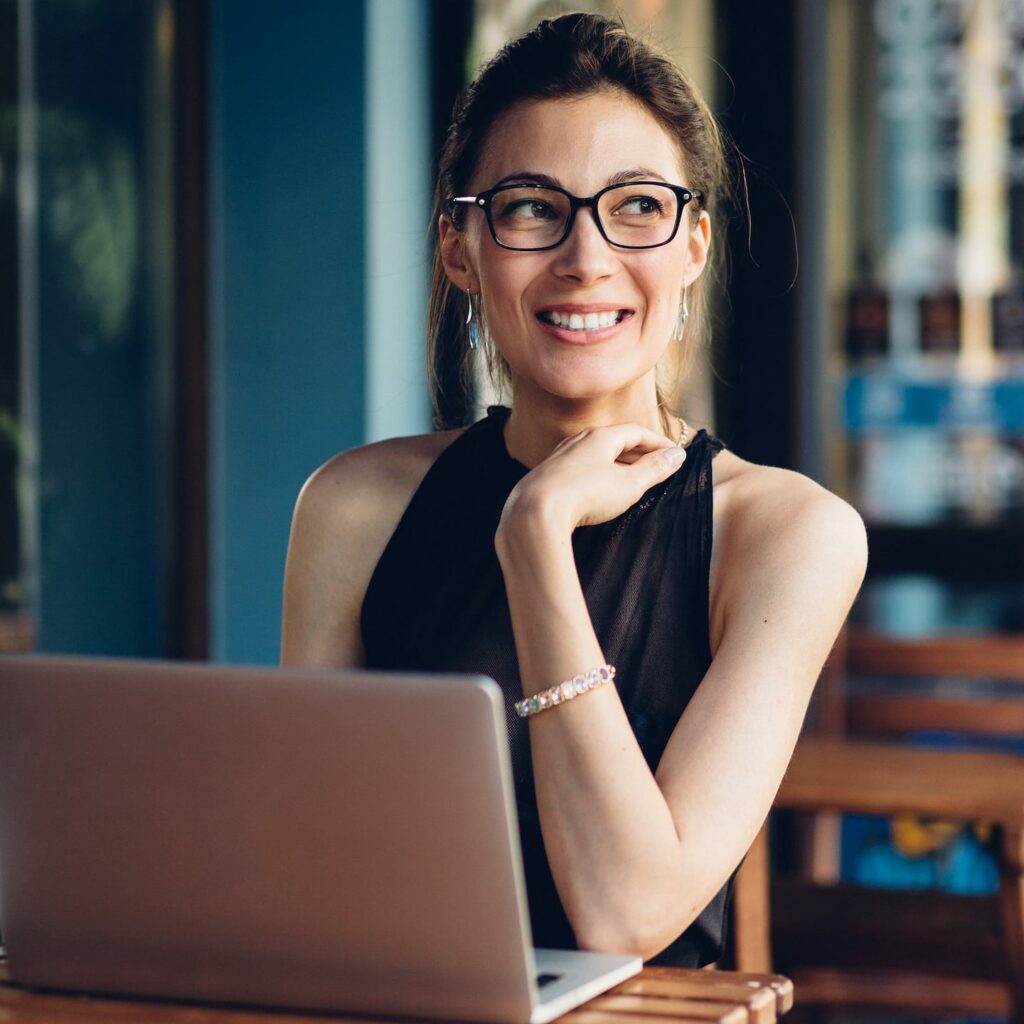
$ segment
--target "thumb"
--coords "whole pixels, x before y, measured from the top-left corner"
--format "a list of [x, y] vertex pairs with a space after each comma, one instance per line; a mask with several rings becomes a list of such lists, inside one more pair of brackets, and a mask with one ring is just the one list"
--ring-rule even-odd
[[638, 467], [642, 466], [650, 481], [646, 486], [651, 486], [665, 479], [678, 469], [686, 459], [686, 450], [679, 445], [672, 445], [645, 454], [633, 466]]
[[662, 461], [674, 470], [681, 466], [685, 460], [687, 455], [686, 450], [680, 445], [673, 445], [658, 451], [658, 455]]

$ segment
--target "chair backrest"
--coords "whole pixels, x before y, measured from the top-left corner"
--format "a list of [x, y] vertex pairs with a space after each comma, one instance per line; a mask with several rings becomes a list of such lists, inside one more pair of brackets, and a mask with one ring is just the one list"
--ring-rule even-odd
[[[846, 641], [846, 664], [849, 678], [868, 677], [890, 680], [894, 687], [859, 692], [853, 687], [845, 695], [844, 710], [846, 731], [855, 734], [898, 734], [921, 730], [977, 734], [1000, 737], [1024, 735], [1024, 634], [948, 635], [912, 640], [890, 638], [864, 629], [850, 628]], [[899, 688], [899, 682], [913, 678], [943, 680], [947, 683], [923, 690], [917, 687]]]

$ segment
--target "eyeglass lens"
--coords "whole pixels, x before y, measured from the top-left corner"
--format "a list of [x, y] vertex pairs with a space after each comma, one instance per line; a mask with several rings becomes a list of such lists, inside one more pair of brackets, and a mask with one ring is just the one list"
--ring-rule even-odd
[[[663, 244], [669, 240], [677, 224], [679, 200], [672, 188], [651, 183], [619, 185], [603, 193], [598, 201], [596, 212], [607, 239], [622, 246], [643, 247]], [[491, 215], [494, 233], [498, 241], [511, 248], [534, 249], [556, 244], [562, 239], [571, 209], [569, 198], [560, 192], [543, 186], [516, 186], [496, 192], [491, 201]]]

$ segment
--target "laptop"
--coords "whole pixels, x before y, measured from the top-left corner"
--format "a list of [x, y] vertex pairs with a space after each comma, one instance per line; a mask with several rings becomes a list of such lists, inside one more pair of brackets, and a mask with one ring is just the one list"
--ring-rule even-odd
[[636, 956], [531, 949], [501, 690], [485, 677], [386, 674], [341, 670], [248, 668], [191, 663], [20, 656], [0, 658], [0, 920], [12, 978], [25, 986], [356, 1013], [543, 1024], [641, 970]]

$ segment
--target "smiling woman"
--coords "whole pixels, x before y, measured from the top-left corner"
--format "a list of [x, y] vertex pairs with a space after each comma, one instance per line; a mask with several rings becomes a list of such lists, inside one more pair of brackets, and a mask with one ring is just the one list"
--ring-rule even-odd
[[[537, 461], [558, 439], [522, 435], [518, 414], [526, 390], [553, 411], [561, 399], [588, 399], [606, 407], [596, 422], [639, 422], [664, 433], [666, 427], [652, 373], [676, 330], [684, 297], [705, 267], [710, 239], [710, 217], [705, 209], [689, 215], [702, 191], [685, 187], [688, 173], [679, 144], [640, 101], [616, 87], [605, 86], [580, 96], [518, 101], [496, 119], [469, 184], [475, 195], [454, 197], [450, 214], [440, 219], [440, 257], [448, 283], [447, 302], [455, 302], [451, 284], [469, 295], [479, 294], [494, 349], [511, 374], [516, 399], [507, 437], [528, 461]], [[610, 322], [599, 325], [593, 319], [604, 315]], [[634, 166], [642, 153], [644, 167]]]
[[282, 655], [285, 663], [487, 673], [504, 689], [534, 941], [539, 945], [614, 950], [690, 967], [715, 961], [722, 951], [731, 876], [761, 826], [791, 755], [816, 678], [860, 584], [866, 556], [861, 520], [845, 503], [796, 473], [749, 464], [667, 407], [658, 388], [657, 369], [672, 345], [692, 345], [702, 329], [702, 289], [712, 245], [712, 217], [725, 184], [720, 140], [707, 106], [673, 64], [609, 19], [575, 13], [543, 22], [495, 56], [461, 100], [442, 153], [436, 199], [438, 239], [431, 307], [432, 358], [470, 366], [481, 347], [507, 377], [512, 402], [466, 428], [468, 392], [437, 394], [438, 433], [386, 441], [340, 454], [311, 476], [296, 505], [286, 571]]

